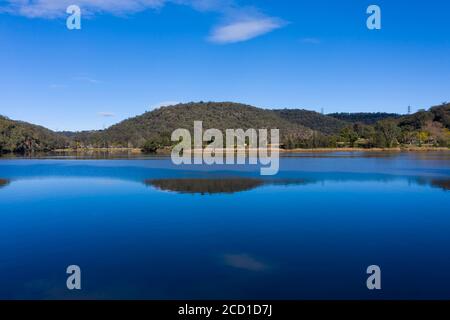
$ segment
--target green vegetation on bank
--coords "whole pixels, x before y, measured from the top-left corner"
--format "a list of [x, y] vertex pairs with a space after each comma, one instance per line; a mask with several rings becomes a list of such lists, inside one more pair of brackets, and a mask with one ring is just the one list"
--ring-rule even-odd
[[63, 148], [70, 144], [70, 142], [68, 138], [43, 127], [20, 121], [14, 121], [0, 115], [0, 153], [20, 153], [50, 151], [59, 148]]
[[276, 128], [280, 129], [282, 147], [286, 149], [306, 148], [389, 148], [403, 146], [450, 147], [450, 104], [444, 104], [409, 115], [402, 115], [383, 113], [344, 113], [324, 115], [316, 112], [298, 109], [286, 109], [276, 110], [262, 109], [247, 105], [227, 102], [218, 103], [210, 102], [200, 102], [163, 107], [123, 121], [104, 130], [76, 132], [54, 132], [45, 128], [27, 123], [0, 117], [0, 153], [14, 152], [21, 153], [44, 151], [68, 148], [74, 149], [95, 148], [141, 148], [146, 152], [154, 152], [163, 148], [168, 148], [173, 144], [170, 140], [171, 133], [178, 128], [186, 128], [192, 131], [194, 121], [203, 121], [203, 128], [215, 128], [223, 131], [227, 129]]

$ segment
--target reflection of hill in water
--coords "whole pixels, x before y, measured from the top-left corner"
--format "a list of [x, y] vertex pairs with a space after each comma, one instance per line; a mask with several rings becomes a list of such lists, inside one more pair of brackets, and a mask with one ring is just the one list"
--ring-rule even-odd
[[450, 190], [450, 179], [440, 178], [424, 178], [423, 177], [415, 179], [415, 182], [420, 185], [426, 185], [430, 186], [434, 188], [438, 188], [443, 190], [448, 191]]
[[0, 177], [0, 188], [5, 186], [9, 184], [9, 180], [5, 179], [1, 179]]
[[201, 178], [188, 178], [184, 179], [154, 179], [146, 180], [145, 183], [163, 191], [172, 191], [182, 193], [216, 194], [219, 193], [232, 193], [250, 190], [258, 187], [264, 184], [263, 180], [251, 178], [225, 178], [221, 179]]
[[[145, 184], [163, 191], [170, 191], [179, 193], [202, 194], [218, 194], [225, 193], [229, 194], [251, 190], [266, 185], [303, 185], [321, 183], [328, 181], [359, 181], [358, 179], [353, 180], [333, 178], [328, 180], [324, 178], [320, 179], [313, 179], [309, 178], [303, 179], [267, 179], [248, 177], [231, 177], [189, 178], [177, 178], [168, 178], [148, 179], [144, 181]], [[432, 179], [414, 178], [409, 181], [423, 185], [428, 185], [445, 190], [450, 190], [450, 179]], [[393, 178], [379, 178], [375, 181], [380, 181], [389, 182]], [[363, 178], [361, 181], [368, 181]]]
[[450, 190], [450, 179], [446, 179], [448, 180], [431, 180], [430, 184], [435, 187], [438, 187], [445, 190]]
[[301, 184], [306, 182], [302, 180], [289, 180], [285, 179], [271, 180], [267, 180], [255, 178], [233, 177], [229, 178], [183, 178], [179, 179], [175, 178], [163, 179], [151, 179], [145, 180], [146, 184], [154, 187], [160, 190], [177, 192], [180, 193], [205, 194], [233, 193], [251, 190], [266, 185], [278, 185]]

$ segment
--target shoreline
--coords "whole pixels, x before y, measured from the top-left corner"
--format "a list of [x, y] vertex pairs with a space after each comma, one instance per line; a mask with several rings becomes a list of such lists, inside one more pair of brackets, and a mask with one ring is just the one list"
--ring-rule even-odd
[[325, 148], [303, 149], [298, 149], [280, 150], [280, 153], [301, 153], [299, 152], [307, 153], [311, 153], [318, 152], [316, 153], [327, 152], [427, 152], [446, 151], [450, 151], [450, 148], [440, 147], [400, 147], [396, 148]]
[[[278, 150], [279, 153], [316, 153], [339, 152], [439, 152], [450, 151], [450, 148], [442, 147], [407, 147], [385, 148], [351, 148], [346, 147], [342, 148], [315, 148], [305, 149], [301, 148], [291, 149], [268, 149], [271, 150]], [[125, 152], [133, 154], [150, 154], [144, 152], [139, 148], [81, 148], [77, 149], [58, 149], [48, 152], [63, 153], [78, 153], [101, 152], [116, 153]], [[170, 154], [171, 150], [169, 149], [160, 149], [154, 154]], [[223, 150], [215, 149], [218, 151], [222, 151], [224, 153], [241, 152], [243, 151], [222, 149]], [[204, 149], [200, 150], [194, 150], [190, 153], [201, 153]], [[248, 152], [249, 148], [244, 151]]]

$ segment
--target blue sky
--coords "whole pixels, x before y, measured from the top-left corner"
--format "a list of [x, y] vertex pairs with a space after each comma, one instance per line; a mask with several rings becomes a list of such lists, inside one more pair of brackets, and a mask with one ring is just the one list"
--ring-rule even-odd
[[[273, 108], [295, 107], [327, 112], [380, 111], [405, 113], [409, 104], [415, 110], [450, 100], [450, 2], [444, 0], [414, 1], [397, 0], [381, 1], [347, 0], [333, 1], [327, 0], [305, 1], [262, 0], [256, 1], [222, 0], [0, 0], [0, 113], [9, 117], [43, 125], [56, 130], [74, 130], [99, 129], [167, 103], [195, 101], [232, 101]], [[66, 29], [66, 6], [79, 3], [82, 11], [82, 30]], [[371, 4], [378, 4], [382, 11], [382, 30], [369, 30], [366, 26], [366, 9]]]

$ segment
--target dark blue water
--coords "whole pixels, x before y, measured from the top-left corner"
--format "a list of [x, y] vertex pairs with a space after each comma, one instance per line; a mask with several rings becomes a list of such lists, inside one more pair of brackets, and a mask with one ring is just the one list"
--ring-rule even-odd
[[[392, 299], [450, 299], [450, 152], [422, 154], [407, 153], [377, 154], [373, 153], [293, 154], [282, 158], [278, 176], [261, 178], [257, 166], [175, 167], [167, 158], [153, 158], [104, 160], [46, 159], [0, 159], [0, 299], [57, 298], [219, 299]], [[66, 268], [74, 263], [82, 269], [82, 291], [69, 291], [66, 287]], [[366, 286], [366, 268], [373, 264], [381, 266], [382, 291], [369, 291]]]

